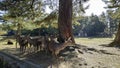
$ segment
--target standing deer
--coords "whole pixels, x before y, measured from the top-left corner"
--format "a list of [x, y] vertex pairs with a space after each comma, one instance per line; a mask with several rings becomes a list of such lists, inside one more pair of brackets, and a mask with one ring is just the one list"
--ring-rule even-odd
[[27, 45], [28, 47], [28, 42], [25, 36], [23, 36], [17, 35], [16, 38], [17, 43], [18, 42], [20, 46], [20, 50], [21, 52], [25, 52]]
[[68, 38], [68, 40], [63, 43], [56, 43], [53, 38], [51, 40], [48, 47], [49, 47], [49, 50], [53, 53], [51, 54], [57, 58], [57, 56], [60, 52], [60, 51], [64, 49], [71, 44], [72, 44], [71, 38], [72, 37]]
[[47, 54], [49, 49], [48, 47], [50, 42], [50, 37], [46, 35], [45, 37], [44, 35], [44, 39], [43, 44], [44, 44], [43, 48]]
[[36, 51], [38, 51], [40, 47], [41, 50], [42, 44], [42, 38], [40, 37], [33, 37], [27, 36], [28, 43], [30, 44], [30, 47], [33, 46], [33, 50]]

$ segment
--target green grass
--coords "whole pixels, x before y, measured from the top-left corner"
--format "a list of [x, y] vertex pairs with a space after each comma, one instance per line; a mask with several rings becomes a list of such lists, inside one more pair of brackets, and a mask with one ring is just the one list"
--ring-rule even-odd
[[6, 34], [6, 31], [4, 31], [0, 30], [0, 35]]

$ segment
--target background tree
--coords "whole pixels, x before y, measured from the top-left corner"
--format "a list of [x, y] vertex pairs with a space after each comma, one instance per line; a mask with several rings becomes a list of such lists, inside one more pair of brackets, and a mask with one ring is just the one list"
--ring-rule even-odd
[[6, 0], [2, 0], [0, 3], [0, 10], [5, 11], [6, 12], [4, 16], [3, 17], [5, 20], [11, 22], [11, 24], [13, 24], [17, 26], [17, 30], [19, 31], [17, 31], [19, 35], [19, 33], [24, 24], [23, 22], [28, 22], [28, 20], [34, 20], [32, 19], [40, 15], [41, 13], [41, 11], [37, 11], [42, 9], [36, 8], [34, 7], [36, 6], [40, 7], [41, 5], [41, 1], [29, 0], [23, 0], [25, 1], [21, 0], [16, 0], [18, 1], [14, 0], [8, 0], [10, 1]]
[[[78, 20], [80, 24], [81, 25], [75, 25], [74, 28], [74, 32], [76, 36], [89, 37], [99, 37], [97, 36], [101, 37], [99, 36], [104, 36], [105, 32], [105, 30], [107, 27], [106, 22], [105, 24], [106, 20], [102, 20], [101, 17], [102, 16], [93, 15], [92, 13], [92, 16], [85, 16], [79, 20]], [[106, 19], [106, 15], [104, 18]], [[107, 37], [107, 36], [106, 35], [106, 37]]]
[[[113, 10], [114, 12], [113, 13], [112, 16], [114, 19], [120, 19], [120, 13], [119, 12], [120, 12], [120, 0], [105, 0], [104, 2], [107, 4], [108, 4], [108, 8], [112, 9], [112, 8], [117, 8]], [[119, 41], [120, 41], [120, 23], [119, 22], [118, 29], [114, 41], [112, 43], [111, 42], [109, 46], [120, 46], [120, 42]], [[119, 21], [120, 22], [120, 21]]]

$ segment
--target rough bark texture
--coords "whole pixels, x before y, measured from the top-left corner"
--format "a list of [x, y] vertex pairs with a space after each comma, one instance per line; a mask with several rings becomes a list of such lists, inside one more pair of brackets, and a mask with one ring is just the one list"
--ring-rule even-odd
[[120, 22], [119, 25], [117, 33], [115, 38], [113, 42], [108, 45], [110, 46], [115, 46], [120, 47]]
[[59, 35], [59, 42], [63, 43], [61, 42], [63, 42], [70, 37], [72, 38], [70, 39], [74, 42], [72, 43], [75, 43], [72, 30], [72, 0], [59, 0], [59, 16], [58, 21]]

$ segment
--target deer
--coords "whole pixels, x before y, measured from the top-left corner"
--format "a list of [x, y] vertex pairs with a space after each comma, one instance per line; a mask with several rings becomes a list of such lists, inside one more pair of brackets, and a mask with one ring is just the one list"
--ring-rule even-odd
[[38, 37], [38, 39], [36, 41], [37, 45], [37, 49], [41, 48], [39, 49], [41, 50], [45, 48], [44, 42], [45, 42], [44, 40], [44, 36], [40, 36], [42, 37]]
[[36, 49], [38, 51], [40, 47], [41, 49], [42, 42], [41, 37], [33, 37], [27, 36], [28, 44], [29, 42], [31, 48], [31, 46], [35, 47], [33, 48], [34, 52]]
[[18, 42], [20, 46], [20, 50], [21, 52], [25, 52], [27, 45], [28, 47], [28, 42], [25, 36], [23, 36], [17, 35], [16, 38], [17, 43]]
[[49, 50], [53, 53], [51, 54], [57, 58], [59, 53], [60, 53], [60, 51], [64, 50], [66, 47], [74, 43], [71, 41], [71, 36], [69, 39], [68, 37], [68, 41], [67, 39], [64, 43], [56, 43], [52, 37], [51, 41], [49, 43], [48, 49], [49, 47]]
[[48, 45], [49, 47], [50, 40], [50, 36], [46, 35], [44, 37], [43, 43], [43, 47], [42, 47], [45, 51], [46, 53], [50, 52], [47, 50], [49, 50]]

